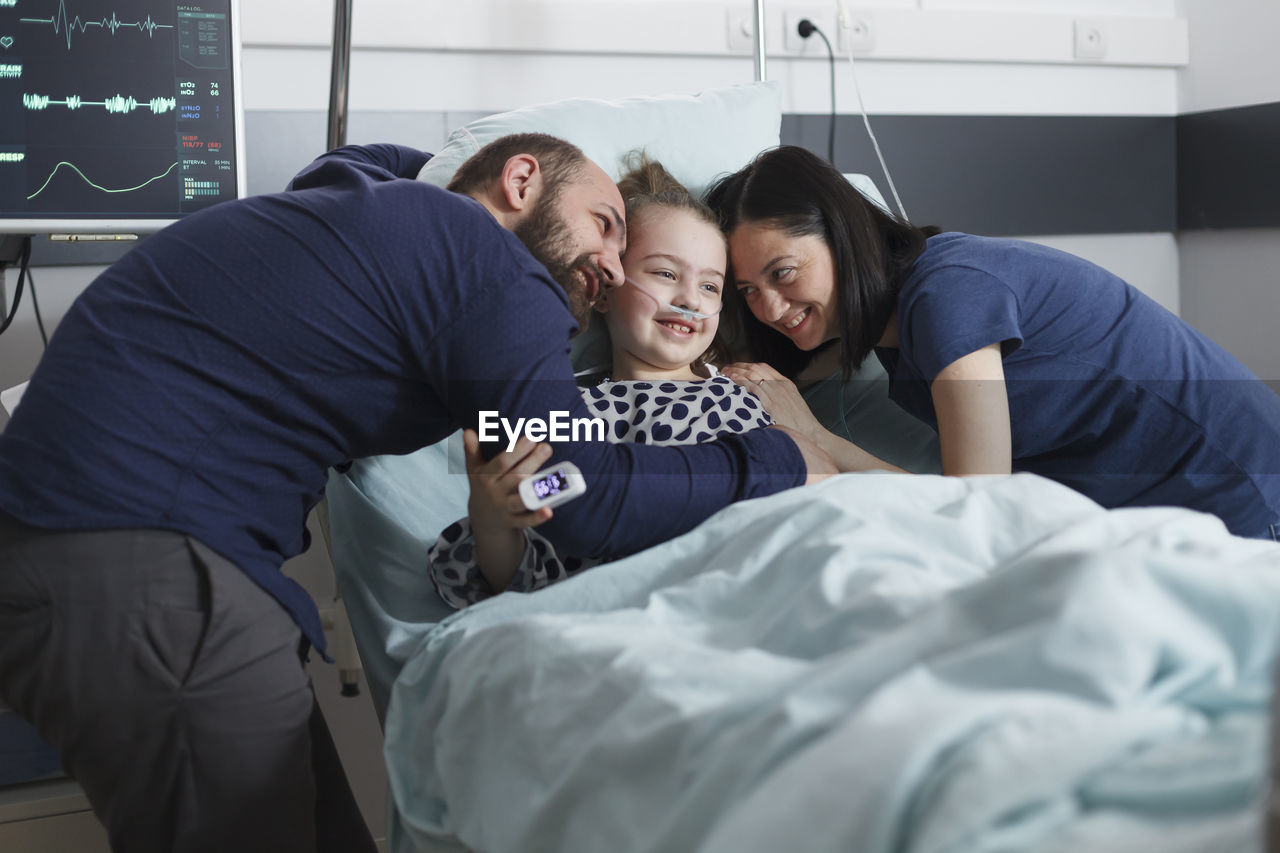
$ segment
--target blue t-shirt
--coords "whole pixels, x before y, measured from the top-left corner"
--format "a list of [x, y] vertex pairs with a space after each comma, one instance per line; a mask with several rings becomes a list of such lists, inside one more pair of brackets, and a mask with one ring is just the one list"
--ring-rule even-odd
[[1280, 398], [1223, 349], [1116, 276], [1078, 257], [1030, 243], [947, 233], [932, 237], [906, 279], [897, 302], [899, 348], [876, 350], [891, 377], [890, 397], [912, 414], [938, 428], [929, 387], [941, 370], [963, 356], [996, 343], [1002, 344], [1009, 405], [1014, 469], [1038, 473], [1068, 485], [1106, 506], [1178, 505], [1214, 513], [1237, 535], [1262, 536], [1280, 517]]
[[[322, 495], [328, 468], [361, 456], [407, 453], [477, 422], [486, 409], [506, 418], [589, 418], [569, 365], [569, 341], [576, 328], [565, 294], [519, 241], [474, 200], [413, 180], [429, 155], [392, 145], [331, 151], [298, 176], [288, 192], [224, 203], [190, 216], [154, 235], [94, 280], [62, 320], [13, 418], [0, 436], [0, 510], [30, 525], [52, 529], [163, 528], [191, 534], [238, 565], [290, 611], [313, 643], [324, 648], [318, 615], [305, 591], [279, 571], [282, 561], [306, 549], [305, 516]], [[660, 448], [599, 442], [556, 443], [556, 458], [573, 460], [584, 473], [592, 497], [563, 506], [540, 530], [568, 554], [628, 554], [686, 531], [731, 501], [770, 493], [802, 483], [806, 468], [793, 442], [776, 430], [762, 430], [695, 447]]]

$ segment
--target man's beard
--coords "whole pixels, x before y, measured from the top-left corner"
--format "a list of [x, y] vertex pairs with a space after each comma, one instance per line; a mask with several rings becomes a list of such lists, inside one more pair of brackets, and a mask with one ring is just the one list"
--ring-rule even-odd
[[578, 270], [585, 265], [595, 273], [598, 286], [603, 288], [605, 279], [599, 267], [591, 261], [589, 253], [584, 253], [571, 258], [572, 249], [568, 235], [568, 228], [555, 209], [554, 199], [545, 197], [513, 229], [513, 233], [523, 242], [533, 256], [546, 268], [550, 275], [564, 290], [568, 297], [570, 311], [578, 323], [580, 332], [585, 330], [589, 322], [593, 303], [588, 299], [585, 280]]

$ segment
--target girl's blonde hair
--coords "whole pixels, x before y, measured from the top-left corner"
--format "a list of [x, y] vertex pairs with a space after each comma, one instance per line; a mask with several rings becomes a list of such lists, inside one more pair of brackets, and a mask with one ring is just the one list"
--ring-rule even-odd
[[718, 218], [711, 208], [673, 177], [661, 163], [651, 159], [642, 151], [633, 151], [624, 160], [625, 171], [617, 185], [625, 204], [628, 221], [652, 206], [687, 210], [693, 212], [697, 217], [719, 229]]
[[[632, 151], [623, 161], [625, 171], [617, 184], [625, 205], [625, 215], [630, 228], [634, 223], [643, 222], [650, 210], [656, 207], [690, 212], [719, 232], [720, 228], [718, 217], [709, 206], [671, 175], [661, 163], [651, 159], [642, 151]], [[724, 363], [727, 351], [718, 326], [716, 335], [708, 349], [696, 359], [696, 363], [715, 364]], [[727, 239], [722, 235], [727, 253]]]

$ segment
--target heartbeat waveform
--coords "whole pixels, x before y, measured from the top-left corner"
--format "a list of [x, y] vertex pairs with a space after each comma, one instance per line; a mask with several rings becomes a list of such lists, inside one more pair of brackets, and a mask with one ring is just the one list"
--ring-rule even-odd
[[114, 36], [119, 28], [135, 28], [153, 38], [156, 29], [173, 29], [174, 25], [157, 24], [148, 13], [146, 20], [135, 22], [121, 22], [113, 10], [110, 18], [103, 18], [97, 21], [86, 21], [77, 16], [69, 19], [64, 0], [59, 0], [59, 7], [54, 17], [48, 19], [38, 18], [19, 18], [21, 23], [47, 24], [53, 27], [55, 33], [64, 32], [68, 50], [70, 50], [72, 31], [78, 29], [83, 34], [90, 27], [106, 28]]
[[150, 109], [153, 114], [160, 114], [176, 109], [176, 98], [157, 97], [143, 103], [130, 96], [117, 95], [100, 101], [86, 101], [77, 95], [69, 95], [60, 100], [44, 95], [23, 94], [23, 106], [29, 110], [42, 111], [53, 105], [63, 106], [70, 110], [77, 110], [84, 106], [100, 106], [105, 108], [108, 113], [127, 114], [136, 109]]
[[105, 193], [111, 194], [132, 192], [141, 189], [154, 182], [164, 178], [178, 165], [176, 161], [161, 174], [153, 177], [136, 186], [118, 189], [111, 189], [98, 185], [88, 178], [77, 166], [67, 161], [60, 161], [55, 167], [39, 190], [27, 197], [28, 202], [44, 191], [57, 173], [64, 166], [71, 168], [90, 186]]

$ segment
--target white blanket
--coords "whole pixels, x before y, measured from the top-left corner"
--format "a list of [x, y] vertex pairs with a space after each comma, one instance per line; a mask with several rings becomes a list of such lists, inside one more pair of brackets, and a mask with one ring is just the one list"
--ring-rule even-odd
[[679, 539], [531, 595], [503, 595], [451, 617], [429, 633], [393, 688], [386, 729], [393, 804], [392, 839], [396, 850], [557, 851], [740, 851], [1257, 850], [1256, 805], [1263, 773], [1273, 651], [1280, 636], [1280, 545], [1230, 537], [1216, 518], [1176, 509], [1106, 511], [1064, 487], [1030, 475], [962, 480], [928, 476], [846, 475], [814, 487], [735, 505]]

